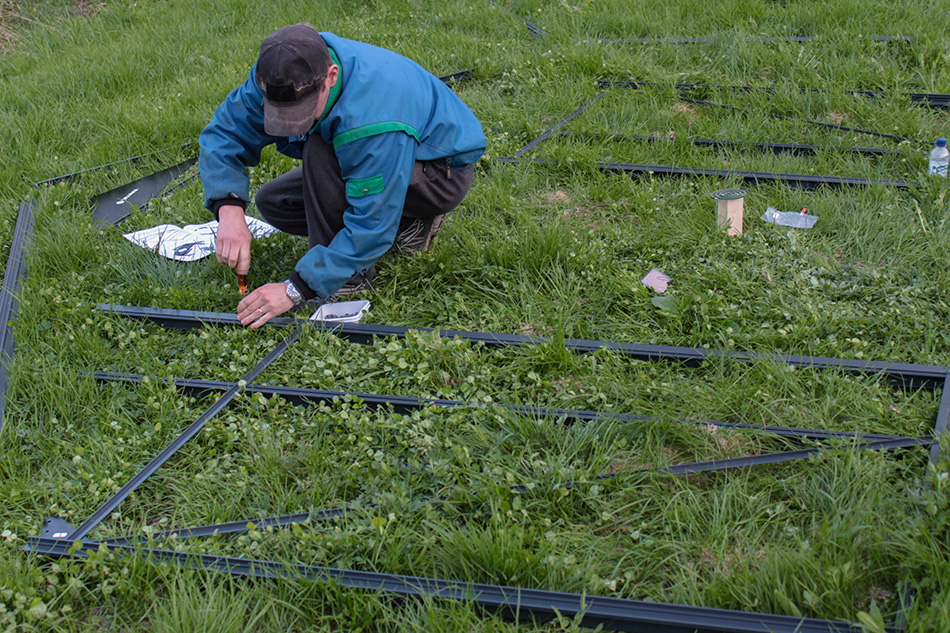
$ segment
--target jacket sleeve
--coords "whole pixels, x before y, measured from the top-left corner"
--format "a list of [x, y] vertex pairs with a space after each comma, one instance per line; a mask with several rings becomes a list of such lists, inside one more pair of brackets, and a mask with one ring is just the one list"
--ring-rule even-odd
[[401, 130], [373, 135], [348, 142], [335, 148], [345, 186], [348, 207], [343, 216], [344, 227], [327, 246], [318, 245], [309, 250], [296, 266], [296, 271], [307, 285], [319, 296], [325, 298], [331, 296], [355, 274], [369, 268], [392, 246], [402, 214], [415, 160], [417, 144], [413, 137]]
[[263, 127], [263, 96], [255, 82], [255, 66], [244, 84], [233, 90], [215, 112], [212, 119], [199, 136], [199, 167], [205, 194], [205, 206], [211, 210], [214, 201], [230, 198], [240, 199], [246, 205], [249, 201], [249, 185], [248, 168], [259, 164], [262, 148], [275, 142], [275, 138], [265, 134]]

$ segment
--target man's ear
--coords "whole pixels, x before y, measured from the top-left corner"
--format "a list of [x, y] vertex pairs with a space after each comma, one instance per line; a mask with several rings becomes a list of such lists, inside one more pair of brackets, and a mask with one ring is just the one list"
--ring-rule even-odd
[[328, 69], [327, 74], [325, 87], [329, 88], [335, 86], [337, 82], [339, 75], [339, 67], [335, 64], [331, 64]]

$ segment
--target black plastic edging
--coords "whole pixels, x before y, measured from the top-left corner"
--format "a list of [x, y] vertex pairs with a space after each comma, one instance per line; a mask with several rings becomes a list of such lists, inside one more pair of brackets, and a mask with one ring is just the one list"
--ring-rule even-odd
[[128, 158], [110, 163], [97, 166], [58, 176], [42, 181], [35, 183], [35, 188], [39, 189], [40, 187], [54, 185], [63, 182], [69, 182], [79, 179], [83, 174], [101, 170], [105, 168], [112, 167], [117, 165], [136, 162], [155, 155], [173, 150], [179, 150], [189, 146], [193, 143], [190, 141], [184, 143], [180, 146], [166, 148], [149, 153]]
[[735, 179], [739, 179], [749, 184], [754, 184], [767, 181], [775, 181], [808, 189], [815, 189], [821, 186], [871, 186], [875, 185], [905, 189], [912, 184], [903, 180], [873, 179], [819, 175], [777, 173], [676, 167], [661, 165], [630, 164], [606, 162], [600, 162], [596, 165], [604, 171], [619, 171], [629, 174], [647, 174], [661, 176], [696, 176]]
[[[922, 141], [906, 137], [845, 126], [838, 124], [829, 123], [785, 115], [769, 112], [765, 112], [765, 114], [771, 118], [800, 122], [820, 127], [831, 129], [842, 132], [848, 132], [895, 140], [903, 142], [922, 143]], [[681, 100], [687, 103], [715, 107], [730, 110], [751, 113], [757, 112], [756, 110], [721, 104], [708, 101], [682, 97]]]
[[467, 80], [471, 79], [472, 75], [473, 69], [468, 69], [438, 77], [442, 82], [448, 84]]
[[[789, 116], [776, 113], [764, 112], [767, 116], [781, 120], [788, 120], [801, 122], [842, 132], [848, 132], [901, 141], [906, 141], [916, 143], [922, 143], [922, 141], [901, 136], [866, 130], [835, 124]], [[759, 112], [752, 109], [733, 106], [697, 99], [682, 97], [684, 102], [741, 112], [754, 113]], [[644, 84], [637, 82], [598, 81], [598, 85], [602, 87], [619, 86], [636, 89], [654, 84]]]
[[0, 292], [0, 433], [3, 428], [9, 373], [14, 359], [15, 343], [13, 332], [13, 323], [17, 317], [21, 282], [26, 273], [26, 256], [34, 229], [34, 219], [33, 214], [35, 203], [32, 199], [28, 202], [22, 202], [19, 209]]
[[950, 373], [948, 373], [944, 383], [943, 390], [934, 427], [934, 433], [935, 441], [931, 449], [929, 457], [929, 463], [934, 466], [938, 464], [940, 456], [939, 439], [947, 433], [948, 419], [950, 416]]
[[173, 529], [155, 533], [150, 535], [135, 535], [104, 539], [100, 542], [123, 545], [127, 545], [135, 543], [143, 543], [150, 539], [155, 540], [171, 538], [183, 539], [236, 533], [247, 531], [249, 523], [258, 528], [265, 529], [269, 527], [281, 528], [300, 523], [325, 521], [344, 516], [349, 510], [344, 507], [300, 513], [235, 521], [189, 528]]
[[[838, 452], [849, 449], [879, 451], [896, 450], [928, 445], [934, 443], [934, 437], [929, 436], [895, 437], [858, 442], [850, 446], [822, 446], [806, 449], [768, 453], [741, 457], [685, 463], [655, 468], [645, 468], [633, 472], [648, 475], [660, 476], [665, 475], [676, 476], [706, 472], [714, 472], [734, 469], [777, 464], [806, 460], [823, 453]], [[518, 484], [507, 487], [517, 493], [528, 493], [538, 489], [538, 484]], [[616, 472], [595, 477], [595, 481], [608, 481], [617, 478]], [[556, 487], [573, 488], [578, 482], [570, 481]]]
[[242, 384], [253, 380], [296, 341], [300, 333], [300, 328], [294, 328], [290, 335], [280, 343], [262, 360], [241, 378], [241, 382], [236, 383], [177, 437], [116, 493], [104, 503], [82, 524], [68, 537], [71, 541], [82, 539], [106, 517], [140, 485], [156, 471], [173, 455], [203, 428], [206, 422], [222, 410], [242, 390]]
[[860, 633], [861, 629], [857, 624], [841, 621], [822, 620], [588, 595], [371, 572], [292, 564], [281, 562], [189, 553], [102, 543], [29, 537], [27, 550], [42, 556], [88, 558], [104, 547], [119, 558], [140, 556], [152, 563], [173, 564], [189, 568], [213, 570], [237, 576], [280, 579], [307, 579], [345, 588], [386, 593], [402, 597], [425, 598], [473, 603], [510, 619], [545, 621], [565, 617], [584, 627], [601, 627], [605, 630], [652, 633]]
[[[828, 451], [841, 450], [846, 447], [827, 446], [791, 451], [773, 453], [677, 465], [644, 471], [658, 474], [679, 475], [782, 463], [806, 459]], [[920, 436], [918, 437], [898, 437], [857, 443], [854, 448], [858, 450], [894, 450], [931, 444], [935, 439], [931, 436]]]
[[514, 17], [525, 25], [532, 36], [537, 37], [543, 37], [547, 34], [543, 29], [522, 18], [513, 12], [503, 7], [498, 7], [493, 0], [488, 0], [489, 4], [493, 7], [498, 9]]
[[[852, 446], [828, 446], [796, 451], [781, 452], [734, 458], [680, 464], [654, 469], [641, 469], [635, 473], [675, 476], [783, 463], [808, 459], [822, 453], [846, 450], [895, 450], [925, 445], [933, 441], [932, 436], [908, 437], [892, 437], [886, 439], [860, 442]], [[126, 545], [174, 537], [180, 539], [247, 532], [250, 524], [257, 528], [284, 527], [297, 523], [319, 522], [341, 517], [351, 510], [348, 506], [308, 512], [235, 521], [189, 528], [172, 529], [148, 535], [131, 535], [104, 539], [100, 542]], [[507, 487], [516, 494], [528, 494], [539, 491], [538, 484], [515, 484]], [[615, 474], [597, 476], [596, 481], [604, 481], [617, 478]], [[445, 497], [435, 495], [423, 498], [424, 501], [444, 501]], [[572, 489], [577, 484], [573, 481], [553, 486]], [[377, 504], [362, 504], [362, 508], [375, 507]]]
[[[724, 358], [744, 363], [759, 362], [771, 362], [793, 366], [797, 368], [830, 369], [851, 373], [874, 375], [881, 374], [890, 384], [912, 389], [921, 388], [934, 389], [944, 386], [949, 367], [879, 361], [870, 361], [771, 353], [762, 353], [626, 343], [578, 339], [564, 339], [563, 344], [566, 349], [581, 353], [591, 352], [605, 348], [638, 360], [651, 361], [677, 361], [688, 367], [697, 367], [706, 360]], [[333, 323], [287, 318], [275, 318], [268, 322], [267, 326], [282, 327], [302, 323], [321, 331], [329, 332], [355, 343], [370, 344], [376, 339], [389, 336], [404, 337], [409, 331], [436, 332], [443, 338], [458, 338], [491, 347], [520, 346], [545, 343], [551, 340], [546, 337], [448, 330], [419, 327], [415, 328], [357, 323]], [[145, 319], [167, 328], [180, 329], [195, 329], [205, 326], [244, 327], [233, 313], [204, 312], [106, 304], [99, 304], [95, 311], [107, 315]]]
[[173, 180], [181, 175], [197, 162], [197, 158], [190, 158], [175, 165], [95, 196], [91, 200], [93, 211], [93, 217], [99, 225], [110, 226], [120, 223], [133, 213], [135, 206], [143, 207], [160, 194]]
[[[610, 81], [602, 80], [597, 83], [602, 86], [607, 85], [617, 85], [635, 89], [646, 87], [664, 89], [673, 89], [682, 94], [686, 94], [705, 89], [720, 91], [729, 91], [739, 93], [761, 93], [774, 94], [777, 90], [772, 87], [705, 85], [686, 83], [662, 84], [634, 81]], [[945, 107], [950, 106], [950, 94], [924, 93], [905, 93], [912, 103], [919, 103], [933, 107]], [[878, 91], [845, 89], [844, 93], [871, 98], [882, 98], [885, 93]], [[827, 94], [829, 90], [806, 88], [799, 88], [800, 94]]]
[[[841, 177], [821, 175], [789, 174], [732, 170], [721, 170], [679, 167], [663, 165], [631, 164], [606, 162], [598, 162], [595, 166], [604, 171], [623, 172], [632, 175], [679, 176], [691, 176], [739, 179], [750, 185], [755, 185], [761, 182], [775, 181], [809, 190], [813, 190], [823, 186], [871, 186], [875, 185], [886, 186], [902, 189], [909, 188], [911, 183], [901, 180], [868, 179], [853, 177]], [[498, 161], [518, 164], [520, 160], [513, 157], [498, 157]], [[546, 161], [532, 160], [531, 163], [542, 164]]]
[[897, 633], [904, 633], [907, 629], [907, 614], [912, 606], [916, 591], [910, 581], [905, 579], [898, 587], [899, 601], [898, 609], [894, 619], [894, 631]]
[[[788, 153], [798, 156], [816, 154], [821, 151], [830, 151], [855, 154], [876, 157], [901, 154], [899, 150], [876, 148], [856, 147], [822, 146], [803, 144], [768, 142], [749, 143], [748, 146], [775, 153]], [[720, 140], [689, 137], [682, 139], [662, 136], [613, 134], [590, 134], [589, 136], [599, 137], [604, 136], [614, 140], [645, 141], [649, 143], [662, 142], [687, 142], [698, 147], [719, 149], [720, 148], [742, 148], [747, 146], [743, 143], [727, 140]], [[561, 135], [574, 135], [578, 133], [565, 131]]]
[[516, 159], [519, 158], [539, 144], [579, 115], [590, 105], [603, 97], [607, 91], [603, 91], [583, 104], [574, 111], [556, 123], [516, 152], [512, 157]]
[[[395, 412], [405, 414], [430, 406], [453, 408], [466, 406], [503, 409], [524, 416], [586, 422], [599, 419], [612, 420], [619, 422], [644, 422], [650, 420], [651, 416], [533, 406], [510, 405], [494, 403], [490, 404], [442, 399], [312, 389], [281, 386], [246, 384], [245, 392], [260, 394], [266, 397], [277, 396], [295, 405], [302, 406], [353, 396], [372, 408], [391, 407]], [[782, 437], [813, 440], [854, 438], [873, 439], [895, 439], [903, 436], [870, 433], [864, 434], [845, 431], [814, 429], [702, 420], [677, 419], [677, 421], [697, 426], [713, 426], [733, 430], [754, 430], [773, 434]], [[170, 384], [195, 394], [203, 394], [226, 391], [232, 387], [233, 383], [218, 381], [176, 378], [145, 377], [133, 374], [120, 374], [108, 372], [99, 372], [94, 375], [96, 380], [103, 383], [120, 382], [130, 384], [142, 384], [147, 381], [156, 384]]]
[[[679, 176], [691, 176], [739, 179], [750, 185], [755, 185], [761, 182], [775, 181], [809, 190], [813, 190], [823, 186], [870, 186], [877, 185], [905, 189], [910, 187], [911, 183], [903, 180], [869, 179], [853, 177], [839, 177], [835, 176], [742, 171], [736, 170], [721, 170], [694, 168], [686, 168], [663, 165], [633, 164], [605, 162], [598, 162], [595, 166], [604, 171], [623, 172], [632, 175]], [[511, 157], [498, 157], [500, 162], [519, 163], [519, 159]], [[544, 163], [535, 159], [532, 163]]]
[[[724, 37], [684, 37], [644, 38], [594, 39], [579, 40], [575, 43], [627, 44], [632, 43], [640, 44], [661, 43], [682, 44], [728, 42], [732, 38]], [[746, 42], [760, 42], [764, 43], [773, 42], [807, 43], [818, 40], [813, 36], [777, 36], [773, 37], [765, 36], [750, 36], [740, 40]], [[909, 41], [916, 40], [916, 36], [866, 36], [865, 38], [874, 41], [888, 41], [892, 40]]]

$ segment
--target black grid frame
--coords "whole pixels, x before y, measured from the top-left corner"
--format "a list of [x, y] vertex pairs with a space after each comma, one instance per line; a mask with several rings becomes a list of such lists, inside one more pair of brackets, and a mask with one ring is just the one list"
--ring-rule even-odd
[[[104, 546], [117, 556], [142, 556], [148, 560], [259, 578], [315, 578], [345, 587], [410, 596], [470, 602], [515, 619], [549, 619], [560, 616], [577, 617], [584, 626], [603, 626], [606, 630], [687, 632], [692, 631], [859, 632], [859, 626], [848, 622], [793, 617], [555, 592], [297, 565], [278, 562], [191, 554], [143, 547], [139, 537], [122, 537], [97, 541], [86, 538], [96, 525], [157, 469], [242, 390], [274, 393], [296, 404], [349, 395], [371, 400], [375, 405], [395, 408], [427, 405], [456, 406], [464, 403], [453, 401], [430, 402], [419, 398], [400, 399], [378, 394], [314, 393], [310, 390], [286, 390], [264, 385], [181, 380], [175, 384], [182, 389], [224, 393], [215, 403], [130, 482], [76, 529], [57, 519], [48, 519], [40, 536], [29, 538], [28, 551], [47, 557], [86, 557]], [[950, 368], [941, 366], [741, 352], [568, 339], [563, 342], [572, 351], [583, 352], [605, 347], [642, 360], [675, 362], [694, 367], [706, 359], [726, 356], [742, 362], [765, 361], [882, 376], [887, 382], [907, 388], [943, 389], [932, 435], [917, 437], [865, 435], [856, 439], [855, 448], [873, 450], [895, 450], [929, 445], [931, 464], [939, 460], [939, 437], [945, 434], [950, 416]], [[0, 349], [3, 353], [0, 375], [0, 425], [6, 391], [8, 366], [14, 360], [13, 325], [26, 254], [32, 233], [34, 204], [32, 200], [21, 205], [0, 298], [0, 314], [5, 326], [0, 333]], [[145, 318], [166, 327], [240, 326], [234, 315], [134, 307], [101, 305], [98, 312], [117, 317]], [[731, 460], [680, 465], [659, 473], [668, 475], [751, 466], [808, 458], [821, 448]], [[377, 337], [406, 335], [410, 328], [359, 324], [330, 325], [307, 321], [307, 326], [325, 330], [357, 343], [369, 343]], [[439, 336], [456, 337], [488, 345], [530, 345], [546, 341], [538, 337], [441, 330]], [[302, 326], [298, 319], [274, 319], [270, 327], [290, 327], [292, 333], [243, 378], [248, 383], [295, 341]], [[308, 520], [317, 521], [343, 515], [345, 507], [307, 513], [250, 519], [254, 524], [281, 527]], [[174, 530], [161, 536], [194, 537], [245, 530], [248, 519], [229, 523]], [[846, 432], [764, 426], [763, 430], [780, 435], [813, 439], [851, 438]], [[585, 421], [603, 415], [592, 411], [536, 410], [519, 412]], [[96, 380], [135, 383], [139, 377], [98, 374]], [[569, 118], [546, 132], [535, 145], [565, 125]], [[71, 174], [40, 183], [60, 182], [76, 175]]]
[[[250, 384], [251, 380], [295, 340], [303, 325], [299, 319], [276, 319], [270, 327], [291, 329], [291, 335], [240, 381], [233, 383], [175, 380], [176, 387], [197, 392], [224, 392], [223, 396], [119, 492], [101, 506], [79, 529], [50, 518], [43, 536], [29, 538], [29, 550], [48, 557], [86, 557], [103, 546], [117, 556], [139, 555], [149, 560], [258, 578], [307, 578], [332, 582], [344, 587], [374, 590], [401, 596], [425, 596], [438, 599], [467, 601], [511, 617], [542, 620], [560, 616], [576, 617], [584, 626], [601, 626], [606, 630], [637, 631], [789, 631], [859, 632], [858, 625], [841, 621], [801, 618], [620, 599], [347, 570], [220, 556], [203, 556], [144, 547], [139, 537], [121, 537], [99, 541], [85, 539], [102, 518], [111, 513], [132, 491], [194, 435], [199, 426], [225, 407], [240, 389], [284, 397], [296, 405], [350, 395], [369, 399], [377, 406], [407, 407], [431, 405], [458, 406], [465, 403], [451, 401], [435, 402], [347, 392], [321, 392]], [[697, 348], [677, 348], [567, 339], [564, 346], [579, 352], [606, 347], [643, 359], [698, 365], [703, 359], [727, 356], [742, 362], [785, 362], [794, 366], [830, 369], [882, 376], [888, 383], [911, 388], [944, 389], [934, 427], [935, 435], [945, 430], [950, 410], [950, 367], [786, 355], [758, 355]], [[100, 305], [98, 311], [105, 315], [146, 319], [165, 327], [184, 329], [239, 326], [234, 315], [124, 306]], [[282, 527], [304, 521], [315, 522], [341, 516], [349, 510], [344, 507], [276, 517], [265, 517], [170, 531], [157, 537], [187, 538], [244, 531], [248, 525]], [[814, 448], [728, 460], [677, 465], [656, 473], [668, 476], [808, 459], [823, 448]], [[413, 328], [356, 324], [333, 324], [305, 321], [306, 326], [327, 331], [361, 345], [383, 336], [403, 336]], [[857, 449], [890, 450], [929, 446], [932, 460], [938, 459], [938, 446], [934, 437], [864, 436], [854, 445]], [[440, 336], [465, 338], [489, 345], [530, 345], [545, 341], [541, 338], [477, 332], [438, 331]], [[596, 412], [534, 411], [532, 415], [557, 415], [585, 420], [601, 415]], [[804, 438], [813, 437], [818, 430], [774, 427], [769, 431]], [[135, 384], [140, 377], [97, 373], [96, 379], [103, 382], [119, 381]]]
[[[602, 171], [624, 173], [634, 177], [646, 175], [660, 177], [670, 176], [707, 177], [741, 181], [752, 186], [764, 182], [776, 182], [809, 190], [825, 187], [865, 187], [877, 185], [901, 190], [915, 188], [915, 182], [899, 179], [885, 179], [815, 174], [802, 174], [682, 167], [667, 165], [644, 164], [597, 161], [595, 166]], [[514, 163], [529, 160], [534, 163], [545, 164], [544, 159], [525, 159], [526, 154], [563, 129], [569, 123], [582, 114], [593, 104], [601, 99], [612, 89], [645, 89], [655, 85], [634, 81], [601, 81], [597, 84], [604, 89], [537, 136], [510, 156], [498, 157], [501, 162]], [[920, 144], [918, 140], [872, 131], [769, 113], [772, 118], [792, 119], [806, 124]], [[753, 144], [759, 150], [800, 154], [815, 153], [817, 146], [767, 142]], [[917, 103], [942, 107], [950, 107], [950, 94], [918, 95]], [[892, 152], [878, 148], [857, 148], [835, 147], [835, 151], [849, 152], [871, 156], [883, 156]], [[698, 147], [725, 147], [733, 144], [729, 140], [685, 139]], [[733, 110], [747, 110], [742, 108], [682, 97], [683, 101]], [[678, 84], [671, 87], [677, 91], [687, 93], [699, 87], [692, 84]], [[615, 134], [611, 137], [655, 142], [660, 139]], [[738, 91], [749, 91], [755, 89], [748, 87], [724, 87]], [[851, 91], [860, 96], [872, 96], [859, 91]]]

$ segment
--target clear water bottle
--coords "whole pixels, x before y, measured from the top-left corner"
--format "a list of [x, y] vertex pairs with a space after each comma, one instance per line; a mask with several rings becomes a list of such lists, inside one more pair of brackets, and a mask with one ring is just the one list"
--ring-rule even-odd
[[948, 177], [948, 163], [950, 163], [950, 152], [947, 148], [947, 139], [941, 137], [936, 140], [935, 147], [931, 152], [929, 156], [929, 163], [928, 174], [932, 176], [937, 176]]

